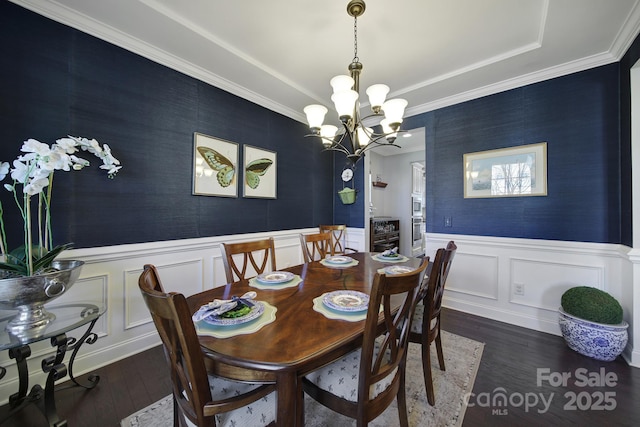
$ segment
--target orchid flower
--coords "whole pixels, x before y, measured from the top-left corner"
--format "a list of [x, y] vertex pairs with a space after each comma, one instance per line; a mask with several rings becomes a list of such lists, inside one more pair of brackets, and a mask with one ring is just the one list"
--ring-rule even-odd
[[[19, 150], [23, 153], [12, 163], [13, 167], [7, 162], [0, 162], [0, 182], [10, 175], [13, 183], [5, 183], [3, 188], [11, 192], [23, 218], [25, 234], [24, 242], [24, 260], [20, 259], [13, 252], [7, 253], [6, 237], [3, 218], [3, 207], [0, 201], [0, 253], [4, 259], [0, 264], [0, 270], [8, 270], [21, 275], [32, 275], [47, 269], [57, 254], [70, 246], [70, 243], [52, 248], [50, 206], [53, 175], [56, 170], [66, 171], [80, 170], [90, 165], [89, 161], [74, 154], [82, 151], [90, 153], [102, 160], [101, 169], [106, 170], [109, 178], [113, 178], [121, 168], [120, 163], [112, 154], [109, 146], [105, 144], [101, 146], [95, 139], [69, 136], [57, 140], [50, 146], [35, 139], [27, 139]], [[32, 227], [31, 196], [39, 196], [36, 228]], [[39, 241], [38, 246], [33, 245], [32, 229], [37, 229]], [[39, 256], [35, 258], [34, 247]]]

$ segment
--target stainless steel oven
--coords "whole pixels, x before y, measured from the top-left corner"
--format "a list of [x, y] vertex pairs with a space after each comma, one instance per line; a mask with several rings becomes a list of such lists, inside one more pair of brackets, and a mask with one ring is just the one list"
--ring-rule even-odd
[[422, 215], [422, 202], [421, 197], [417, 196], [412, 196], [412, 207], [411, 205], [412, 213], [412, 217], [421, 217]]
[[422, 216], [418, 217], [413, 216], [415, 217], [412, 217], [412, 239], [414, 246], [421, 244], [422, 236], [422, 225], [423, 223]]

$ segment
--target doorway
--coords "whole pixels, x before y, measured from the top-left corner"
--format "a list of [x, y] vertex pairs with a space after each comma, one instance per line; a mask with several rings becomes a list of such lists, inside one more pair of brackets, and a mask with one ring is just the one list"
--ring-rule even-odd
[[[371, 222], [381, 218], [399, 220], [400, 237], [399, 252], [409, 256], [422, 254], [422, 241], [416, 243], [418, 249], [414, 252], [414, 216], [422, 222], [415, 227], [421, 237], [424, 233], [424, 215], [418, 215], [423, 213], [425, 184], [419, 179], [417, 185], [422, 187], [414, 191], [413, 168], [413, 163], [421, 163], [419, 175], [423, 179], [424, 166], [426, 162], [425, 153], [425, 128], [421, 127], [407, 131], [410, 137], [405, 139], [404, 134], [399, 135], [396, 142], [401, 148], [390, 146], [377, 147], [368, 152], [365, 161], [365, 173], [370, 183], [365, 187], [366, 197], [365, 216], [367, 243], [366, 247], [370, 247], [370, 238]], [[414, 196], [419, 196], [420, 211], [414, 211]]]

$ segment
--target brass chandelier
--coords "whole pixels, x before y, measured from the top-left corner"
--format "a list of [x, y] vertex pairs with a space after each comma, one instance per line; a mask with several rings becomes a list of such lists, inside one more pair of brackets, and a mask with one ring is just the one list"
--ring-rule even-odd
[[[340, 75], [331, 79], [330, 83], [333, 89], [332, 100], [343, 128], [338, 132], [338, 127], [331, 125], [323, 125], [324, 119], [328, 109], [321, 105], [314, 104], [304, 108], [311, 132], [308, 136], [315, 136], [320, 138], [326, 150], [343, 152], [353, 165], [363, 157], [366, 151], [377, 146], [390, 146], [401, 147], [394, 143], [399, 132], [407, 102], [403, 99], [397, 99], [385, 100], [390, 88], [383, 84], [375, 84], [366, 89], [372, 113], [364, 117], [360, 118], [359, 91], [359, 79], [363, 66], [359, 61], [357, 49], [357, 18], [363, 14], [366, 6], [364, 0], [351, 0], [347, 6], [347, 13], [354, 18], [354, 57], [348, 68], [350, 76]], [[364, 121], [375, 117], [384, 117], [379, 123], [382, 132], [376, 132], [370, 127], [365, 126]]]

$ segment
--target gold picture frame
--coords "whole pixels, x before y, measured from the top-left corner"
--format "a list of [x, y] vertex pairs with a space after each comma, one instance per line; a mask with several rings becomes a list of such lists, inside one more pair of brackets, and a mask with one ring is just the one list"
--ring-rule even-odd
[[464, 198], [483, 198], [506, 197], [541, 196], [547, 196], [547, 170], [546, 166], [547, 152], [547, 142], [538, 143], [508, 148], [463, 154], [464, 174]]

